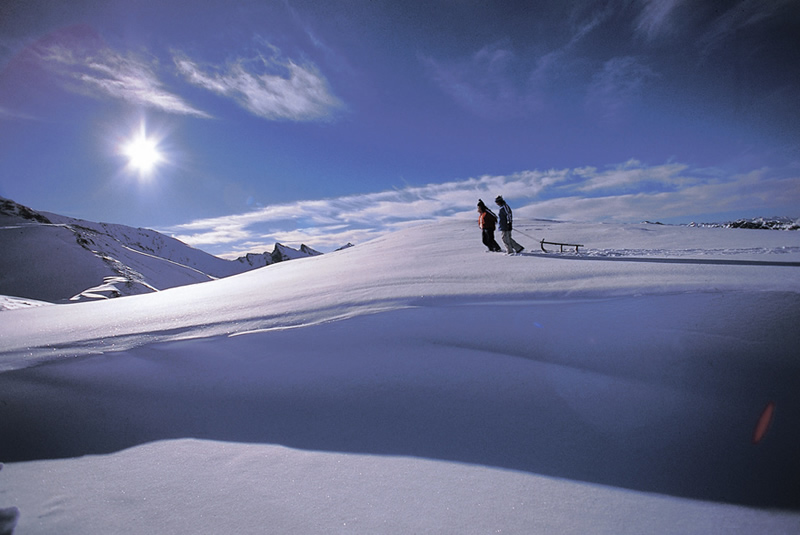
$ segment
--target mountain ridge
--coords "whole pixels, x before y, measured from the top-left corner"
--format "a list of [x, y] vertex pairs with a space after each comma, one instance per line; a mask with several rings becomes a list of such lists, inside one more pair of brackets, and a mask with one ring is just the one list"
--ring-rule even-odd
[[54, 303], [108, 298], [145, 293], [222, 278], [285, 261], [323, 254], [305, 245], [299, 250], [277, 243], [271, 252], [253, 253], [231, 260], [217, 257], [154, 230], [117, 224], [92, 222], [43, 211], [38, 211], [0, 196], [0, 246], [4, 252], [0, 261], [0, 295], [5, 295]]

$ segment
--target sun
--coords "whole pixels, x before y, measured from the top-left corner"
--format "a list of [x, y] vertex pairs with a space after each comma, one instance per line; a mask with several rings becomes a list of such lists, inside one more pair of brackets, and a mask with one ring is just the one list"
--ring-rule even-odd
[[137, 172], [141, 176], [149, 175], [153, 173], [158, 166], [165, 160], [164, 156], [159, 146], [159, 140], [157, 137], [148, 135], [143, 125], [136, 134], [122, 145], [121, 150], [122, 154], [128, 158], [128, 168], [133, 171]]
[[162, 160], [162, 156], [158, 149], [156, 141], [149, 138], [140, 137], [129, 142], [123, 149], [124, 154], [129, 158], [129, 165], [134, 169], [141, 172], [147, 173], [151, 172], [158, 163]]

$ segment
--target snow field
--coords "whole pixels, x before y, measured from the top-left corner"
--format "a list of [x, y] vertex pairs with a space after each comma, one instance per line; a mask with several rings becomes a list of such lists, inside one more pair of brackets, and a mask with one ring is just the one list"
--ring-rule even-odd
[[[799, 480], [800, 398], [797, 392], [800, 301], [799, 234], [773, 231], [523, 222], [520, 233], [588, 244], [587, 255], [485, 254], [472, 221], [415, 227], [338, 253], [280, 264], [217, 281], [108, 301], [5, 311], [0, 318], [0, 357], [7, 371], [0, 373], [0, 427], [14, 431], [0, 435], [0, 506], [20, 508], [16, 533], [264, 533], [549, 533], [786, 533], [800, 529], [796, 485]], [[592, 251], [651, 250], [648, 260], [671, 260], [679, 249], [698, 251], [695, 264], [591, 258]], [[762, 441], [752, 443], [759, 416], [771, 400], [776, 412]], [[533, 240], [516, 237], [531, 252]]]

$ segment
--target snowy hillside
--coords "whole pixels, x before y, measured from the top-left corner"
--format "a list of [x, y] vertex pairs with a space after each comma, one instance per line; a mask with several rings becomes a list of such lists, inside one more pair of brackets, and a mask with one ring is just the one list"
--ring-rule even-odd
[[[644, 225], [615, 225], [519, 221], [514, 236], [527, 250], [518, 256], [486, 252], [472, 218], [413, 227], [334, 253], [284, 263], [201, 284], [118, 299], [2, 311], [0, 331], [0, 505], [18, 535], [49, 533], [795, 533], [800, 527], [800, 395], [796, 386], [800, 371], [800, 232]], [[584, 244], [581, 253], [542, 253], [540, 239]]]
[[155, 231], [112, 224], [88, 222], [45, 212], [37, 212], [6, 199], [0, 198], [0, 246], [3, 252], [0, 262], [0, 294], [52, 302], [132, 295], [220, 278], [277, 262], [320, 254], [305, 246], [299, 251], [277, 243], [273, 252], [231, 261], [215, 257]]

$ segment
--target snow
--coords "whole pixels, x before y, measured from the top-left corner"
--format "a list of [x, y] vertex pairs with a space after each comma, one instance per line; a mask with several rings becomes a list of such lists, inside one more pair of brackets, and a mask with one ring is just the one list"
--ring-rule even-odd
[[[521, 256], [486, 252], [472, 219], [422, 224], [341, 251], [269, 266], [226, 278], [118, 299], [4, 310], [0, 320], [0, 509], [18, 508], [15, 535], [38, 533], [755, 533], [793, 533], [800, 530], [800, 457], [800, 396], [797, 392], [800, 303], [800, 232], [672, 226], [648, 224], [614, 225], [518, 220], [514, 238], [527, 248]], [[585, 244], [580, 253], [541, 253], [538, 240]], [[754, 441], [758, 420], [771, 401], [776, 410], [764, 437]]]
[[13, 292], [14, 296], [54, 303], [100, 299], [151, 292], [173, 287], [217, 279], [276, 262], [320, 254], [304, 245], [299, 251], [277, 243], [274, 251], [235, 260], [225, 260], [193, 248], [177, 240], [152, 230], [105, 223], [96, 223], [34, 210], [0, 197], [0, 273], [0, 294]]
[[42, 306], [52, 304], [50, 303], [31, 299], [19, 298], [8, 296], [4, 296], [0, 295], [0, 311], [37, 306]]

